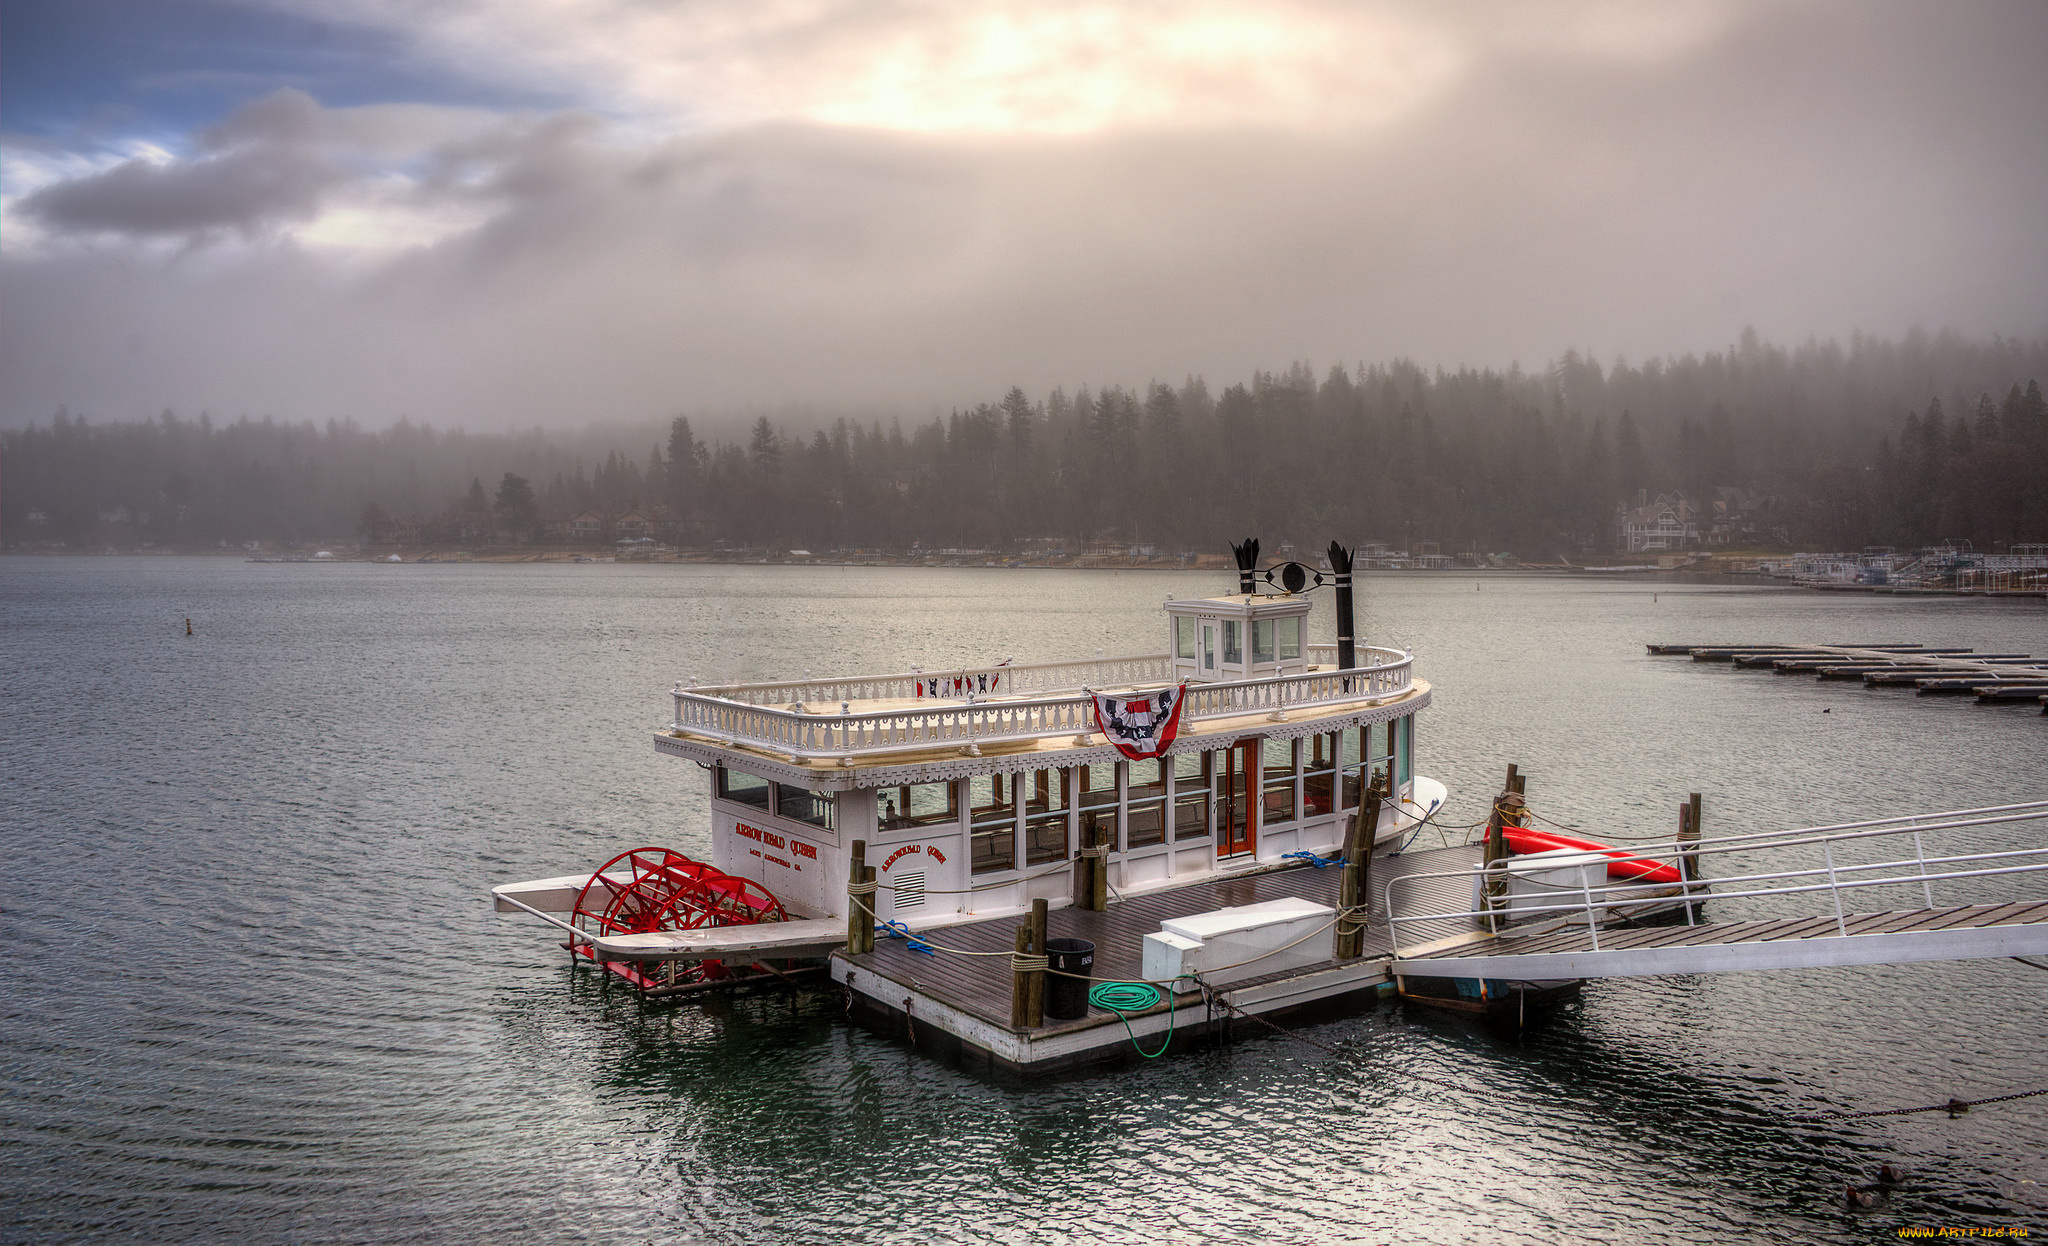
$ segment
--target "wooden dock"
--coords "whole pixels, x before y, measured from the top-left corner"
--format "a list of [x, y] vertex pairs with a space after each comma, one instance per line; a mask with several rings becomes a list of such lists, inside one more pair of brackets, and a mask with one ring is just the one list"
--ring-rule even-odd
[[2039, 704], [2048, 716], [2048, 660], [2021, 653], [1978, 653], [1967, 647], [1930, 647], [1917, 644], [1712, 645], [1648, 644], [1650, 655], [1689, 656], [1696, 662], [1726, 662], [1742, 668], [1769, 669], [1780, 675], [1811, 675], [1819, 681], [1857, 683], [1870, 687], [1912, 687], [1918, 695], [1972, 695], [1980, 705], [2018, 702]]
[[[1203, 991], [1190, 990], [1124, 1022], [1117, 1013], [1092, 1007], [1078, 1020], [1046, 1019], [1040, 1027], [1013, 1027], [1011, 953], [1020, 915], [937, 929], [927, 936], [940, 951], [918, 952], [902, 937], [881, 939], [869, 953], [834, 953], [831, 976], [850, 991], [849, 1014], [876, 1031], [909, 1041], [923, 1052], [994, 1070], [1038, 1074], [1130, 1054], [1136, 1039], [1150, 1052], [1165, 1042], [1170, 1023], [1174, 1046], [1228, 1032], [1234, 1018], [1278, 1015], [1313, 1006], [1342, 1006], [1351, 998], [1393, 992], [1390, 933], [1378, 914], [1389, 881], [1406, 875], [1462, 875], [1418, 878], [1401, 889], [1404, 900], [1455, 913], [1471, 906], [1469, 872], [1482, 861], [1483, 848], [1475, 844], [1375, 856], [1369, 888], [1376, 917], [1364, 929], [1362, 955], [1336, 960], [1332, 931], [1313, 936], [1332, 955], [1316, 963]], [[1095, 946], [1093, 974], [1097, 981], [1141, 980], [1142, 940], [1172, 918], [1293, 897], [1337, 908], [1343, 869], [1289, 865], [1126, 898], [1098, 912], [1075, 906], [1048, 913], [1048, 937], [1086, 939]], [[1449, 946], [1479, 937], [1472, 918], [1460, 916], [1402, 927], [1403, 945]], [[1667, 890], [1644, 888], [1642, 898], [1668, 907]]]
[[[932, 942], [952, 952], [916, 952], [904, 938], [881, 939], [870, 953], [833, 955], [832, 976], [851, 990], [854, 1017], [883, 1033], [909, 1038], [920, 1050], [1007, 1072], [1040, 1072], [1079, 1065], [1132, 1049], [1132, 1035], [1156, 1050], [1168, 1031], [1168, 1004], [1131, 1016], [1128, 1031], [1117, 1013], [1091, 1007], [1079, 1020], [1053, 1019], [1029, 1030], [1012, 1027], [1010, 953], [1020, 917], [1014, 914], [982, 922], [946, 927], [929, 935]], [[1141, 979], [1142, 939], [1172, 918], [1290, 897], [1336, 906], [1343, 869], [1289, 865], [1131, 897], [1098, 912], [1071, 906], [1048, 913], [1049, 937], [1086, 939], [1095, 945], [1094, 977], [1102, 982]], [[1377, 989], [1391, 980], [1385, 968], [1391, 947], [1384, 924], [1367, 928], [1365, 955], [1349, 961], [1329, 961], [1210, 991], [1181, 991], [1172, 1002], [1172, 1030], [1177, 1044], [1217, 1033], [1230, 1013], [1212, 1000], [1252, 1013], [1267, 1013]], [[1399, 874], [1457, 870], [1477, 864], [1482, 851], [1475, 845], [1376, 856], [1372, 864], [1372, 893]], [[1466, 907], [1454, 884], [1432, 882], [1445, 909]], [[1444, 935], [1470, 929], [1470, 923], [1446, 921]]]

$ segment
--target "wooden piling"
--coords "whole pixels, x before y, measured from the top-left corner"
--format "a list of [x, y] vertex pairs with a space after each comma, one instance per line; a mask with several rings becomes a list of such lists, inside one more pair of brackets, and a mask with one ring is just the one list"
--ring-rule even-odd
[[1073, 903], [1078, 908], [1099, 912], [1107, 911], [1108, 887], [1107, 881], [1108, 833], [1093, 812], [1083, 818], [1080, 834], [1081, 849], [1077, 865]]
[[[1030, 954], [1037, 957], [1046, 957], [1048, 903], [1044, 898], [1033, 899], [1029, 924]], [[1034, 969], [1029, 974], [1027, 997], [1027, 1024], [1034, 1028], [1043, 1025], [1043, 1010], [1046, 988], [1046, 973], [1044, 969]]]
[[[1023, 1029], [1030, 1025], [1029, 1010], [1030, 975], [1018, 968], [1013, 959], [1011, 1024], [1013, 1028]], [[1030, 951], [1031, 932], [1029, 926], [1019, 926], [1015, 929], [1014, 952], [1016, 956], [1028, 955]]]
[[1348, 825], [1343, 852], [1344, 863], [1339, 892], [1339, 916], [1334, 928], [1333, 956], [1340, 960], [1354, 958], [1362, 952], [1362, 933], [1357, 924], [1348, 914], [1360, 904], [1359, 867], [1355, 846], [1359, 833], [1360, 815], [1355, 810]]
[[1376, 829], [1385, 794], [1385, 775], [1376, 772], [1362, 787], [1360, 809], [1355, 812], [1348, 827], [1343, 849], [1345, 863], [1340, 888], [1340, 911], [1356, 910], [1355, 916], [1339, 918], [1336, 928], [1334, 952], [1337, 959], [1355, 958], [1363, 954], [1363, 942], [1370, 904], [1370, 866]]
[[1337, 960], [1354, 959], [1362, 954], [1365, 919], [1364, 909], [1367, 905], [1366, 866], [1369, 850], [1360, 848], [1360, 841], [1370, 835], [1361, 829], [1363, 810], [1354, 812], [1347, 832], [1344, 850], [1344, 872], [1340, 882], [1339, 915], [1335, 928], [1333, 953]]
[[869, 909], [862, 927], [862, 952], [873, 953], [876, 943], [876, 935], [875, 931], [878, 920], [875, 903], [875, 899], [878, 888], [878, 868], [870, 865], [863, 868], [863, 888]]
[[1489, 909], [1493, 908], [1493, 901], [1506, 893], [1505, 873], [1493, 869], [1494, 864], [1513, 855], [1504, 834], [1505, 827], [1526, 827], [1528, 818], [1524, 794], [1526, 779], [1512, 763], [1508, 769], [1504, 790], [1495, 800], [1489, 817], [1483, 855], [1484, 895]]
[[1503, 827], [1507, 824], [1502, 806], [1507, 797], [1521, 792], [1524, 779], [1517, 765], [1511, 763], [1508, 767], [1501, 795], [1496, 798], [1488, 823], [1487, 836], [1484, 858], [1486, 865], [1510, 855], [1503, 833]]
[[[1687, 803], [1681, 806], [1679, 842], [1697, 845], [1701, 836], [1701, 793], [1690, 793]], [[1682, 851], [1680, 857], [1680, 871], [1683, 882], [1690, 883], [1698, 879], [1698, 855], [1696, 851]]]
[[865, 876], [865, 841], [857, 839], [852, 842], [849, 866], [847, 921], [847, 954], [858, 955], [864, 950], [861, 934], [864, 927], [872, 929], [872, 915], [868, 910], [872, 895], [865, 896], [861, 894]]

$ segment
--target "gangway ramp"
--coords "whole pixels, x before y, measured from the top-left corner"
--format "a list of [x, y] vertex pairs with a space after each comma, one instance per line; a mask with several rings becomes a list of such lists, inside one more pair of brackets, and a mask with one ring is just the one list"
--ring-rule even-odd
[[1820, 967], [2048, 954], [2048, 899], [2039, 902], [1977, 905], [1847, 915], [1847, 935], [1838, 933], [1834, 916], [1637, 928], [1590, 933], [1583, 928], [1524, 937], [1502, 934], [1457, 950], [1457, 955], [1431, 954], [1393, 960], [1392, 971], [1401, 976], [1509, 979], [1597, 978]]
[[[1465, 876], [1474, 908], [1448, 912], [1441, 899], [1452, 889], [1414, 875], [1389, 881], [1384, 892], [1394, 944], [1389, 967], [1396, 976], [1535, 980], [1664, 975], [2048, 955], [2048, 801], [1801, 829], [1643, 846], [1641, 855], [1682, 858], [1693, 852], [1719, 868], [1691, 870], [1684, 924], [1618, 928], [1608, 923], [1621, 897], [1635, 888], [1585, 883], [1531, 899], [1524, 890], [1511, 911]], [[1753, 907], [1801, 911], [1728, 921], [1701, 921], [1703, 911], [1740, 902]], [[1461, 918], [1471, 929], [1464, 937], [1400, 943], [1404, 929], [1428, 939]], [[1858, 899], [1902, 896], [1921, 902], [1910, 907], [1861, 908]], [[2021, 895], [1994, 897], [1983, 892], [2015, 890]]]

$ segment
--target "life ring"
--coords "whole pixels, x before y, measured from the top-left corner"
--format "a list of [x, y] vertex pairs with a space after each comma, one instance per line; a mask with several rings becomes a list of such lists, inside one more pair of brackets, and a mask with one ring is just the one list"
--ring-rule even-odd
[[1603, 853], [1617, 859], [1607, 868], [1610, 878], [1630, 878], [1649, 883], [1679, 884], [1683, 880], [1676, 866], [1643, 857], [1628, 850], [1540, 829], [1508, 826], [1502, 829], [1507, 842], [1513, 853], [1524, 854], [1559, 849], [1571, 849]]

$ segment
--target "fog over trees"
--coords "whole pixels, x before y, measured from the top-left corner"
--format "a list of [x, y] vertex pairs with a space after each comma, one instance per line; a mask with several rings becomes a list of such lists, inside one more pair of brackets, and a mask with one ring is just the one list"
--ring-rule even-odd
[[1703, 355], [1608, 367], [1572, 351], [1540, 371], [1429, 370], [1408, 361], [1313, 368], [1305, 362], [1243, 378], [993, 392], [928, 423], [841, 419], [806, 428], [676, 417], [637, 427], [476, 435], [404, 422], [386, 429], [172, 413], [141, 423], [108, 423], [62, 409], [47, 422], [0, 434], [0, 537], [8, 547], [128, 548], [392, 538], [404, 523], [457, 544], [561, 541], [573, 515], [645, 513], [689, 546], [1014, 549], [1031, 540], [1213, 551], [1246, 532], [1314, 547], [1331, 538], [1515, 553], [1533, 561], [1613, 546], [1616, 505], [1671, 490], [1702, 498], [1727, 485], [1762, 496], [1765, 538], [1802, 548], [2048, 541], [2048, 343], [1922, 335], [1780, 348], [1747, 335], [1737, 346]]

